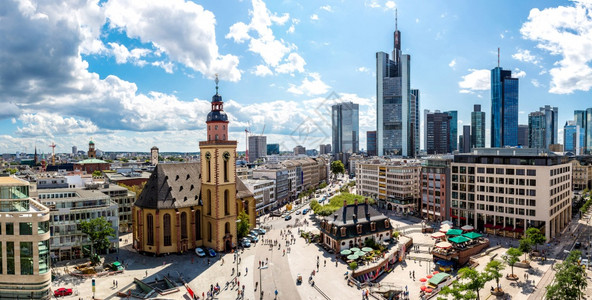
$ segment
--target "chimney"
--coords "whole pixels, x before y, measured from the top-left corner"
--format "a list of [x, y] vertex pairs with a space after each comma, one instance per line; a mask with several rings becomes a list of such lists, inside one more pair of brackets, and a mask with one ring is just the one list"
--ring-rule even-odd
[[358, 201], [359, 200], [355, 199], [354, 204], [354, 219], [356, 219], [358, 214]]

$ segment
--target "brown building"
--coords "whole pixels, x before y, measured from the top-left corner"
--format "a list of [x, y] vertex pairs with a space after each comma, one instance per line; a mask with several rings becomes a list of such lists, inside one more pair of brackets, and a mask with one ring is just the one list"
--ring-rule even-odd
[[99, 159], [93, 158], [88, 158], [90, 159], [83, 160], [76, 163], [74, 163], [74, 170], [77, 170], [82, 171], [87, 173], [85, 174], [91, 174], [95, 171], [99, 171], [108, 170], [110, 169], [110, 163], [107, 162]]
[[420, 213], [423, 218], [433, 221], [443, 221], [449, 219], [450, 199], [450, 185], [451, 181], [450, 166], [451, 160], [440, 158], [428, 158], [422, 162], [421, 173], [421, 190]]
[[592, 189], [592, 164], [583, 163], [577, 160], [572, 160], [572, 169], [573, 173], [572, 177], [573, 183], [573, 190], [577, 190]]

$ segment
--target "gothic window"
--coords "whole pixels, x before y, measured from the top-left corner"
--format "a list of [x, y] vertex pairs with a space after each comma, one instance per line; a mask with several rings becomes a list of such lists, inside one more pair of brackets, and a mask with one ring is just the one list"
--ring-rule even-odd
[[168, 214], [164, 214], [163, 218], [164, 238], [164, 246], [170, 246], [172, 245], [171, 234], [171, 219], [170, 214], [166, 213]]
[[211, 242], [212, 240], [212, 227], [211, 222], [208, 222], [208, 242]]
[[207, 215], [211, 215], [212, 203], [211, 203], [212, 201], [211, 196], [212, 198], [211, 191], [209, 190], [207, 190], [207, 200], [206, 198], [207, 204]]
[[153, 219], [153, 215], [151, 214], [147, 214], [146, 222], [147, 230], [147, 245], [153, 246], [154, 244], [154, 236]]
[[228, 177], [229, 169], [229, 163], [230, 153], [228, 152], [224, 152], [223, 155], [224, 162], [223, 171], [224, 181], [227, 182], [229, 181]]
[[186, 212], [182, 212], [180, 217], [181, 229], [181, 237], [182, 239], [186, 239], [188, 238], [187, 223], [187, 216]]
[[231, 223], [227, 222], [225, 224], [225, 234], [230, 234], [230, 224]]
[[224, 192], [224, 207], [225, 215], [230, 215], [230, 207], [229, 192], [230, 191], [226, 190]]
[[205, 155], [207, 168], [208, 180], [206, 181], [210, 182], [211, 180], [211, 164], [210, 160], [211, 156], [210, 152], [207, 152]]
[[195, 224], [196, 240], [200, 240], [202, 239], [201, 232], [201, 212], [200, 210], [196, 210], [195, 213]]

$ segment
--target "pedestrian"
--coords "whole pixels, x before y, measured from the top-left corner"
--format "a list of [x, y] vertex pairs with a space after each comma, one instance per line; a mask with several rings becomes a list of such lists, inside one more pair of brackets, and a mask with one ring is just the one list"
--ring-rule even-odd
[[336, 258], [335, 265], [337, 268], [338, 266], [338, 262]]
[[148, 271], [146, 269], [145, 273], [145, 277], [149, 276], [148, 275]]
[[324, 267], [326, 267], [326, 260], [324, 260]]

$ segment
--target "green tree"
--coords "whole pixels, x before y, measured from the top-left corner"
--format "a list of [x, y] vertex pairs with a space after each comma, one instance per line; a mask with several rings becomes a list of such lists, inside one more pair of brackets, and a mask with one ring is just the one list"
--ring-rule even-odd
[[534, 227], [531, 227], [526, 230], [526, 237], [530, 240], [531, 244], [535, 246], [535, 250], [539, 251], [538, 250], [536, 246], [544, 244], [546, 240], [545, 236], [541, 233], [539, 229]]
[[82, 221], [80, 224], [82, 232], [87, 235], [89, 239], [91, 244], [91, 248], [90, 252], [91, 262], [95, 265], [100, 262], [100, 258], [97, 253], [105, 250], [110, 247], [110, 237], [115, 237], [115, 230], [109, 222], [103, 217], [99, 217], [88, 221]]
[[333, 174], [335, 179], [337, 176], [337, 174], [341, 174], [345, 173], [345, 167], [341, 160], [336, 160], [332, 162], [331, 163], [330, 169]]
[[496, 260], [492, 260], [487, 264], [485, 268], [485, 272], [490, 276], [488, 277], [495, 279], [496, 283], [496, 288], [499, 289], [501, 288], [499, 284], [499, 279], [503, 276], [501, 272], [505, 267], [501, 262]]
[[532, 247], [532, 242], [529, 238], [525, 237], [526, 238], [521, 239], [519, 243], [519, 250], [524, 253], [525, 257], [524, 261], [527, 261], [527, 257], [526, 259], [527, 254], [531, 251]]
[[516, 275], [513, 272], [513, 267], [518, 261], [519, 263], [519, 256], [522, 255], [522, 251], [516, 248], [511, 247], [511, 249], [510, 247], [504, 256], [502, 256], [502, 257], [507, 264], [511, 267], [511, 275], [514, 276]]
[[349, 266], [352, 270], [354, 270], [358, 268], [358, 266], [357, 262], [354, 261], [350, 263]]
[[93, 177], [100, 177], [102, 176], [102, 172], [99, 170], [95, 170], [92, 174]]
[[461, 268], [458, 272], [459, 275], [457, 280], [456, 280], [449, 286], [443, 287], [440, 293], [444, 295], [452, 295], [454, 299], [480, 299], [479, 290], [483, 288], [486, 282], [491, 279], [487, 273], [482, 273], [468, 267], [464, 267], [466, 268]]
[[555, 280], [552, 284], [546, 287], [547, 291], [546, 296], [548, 300], [555, 300], [580, 299], [585, 296], [585, 292], [587, 285], [586, 271], [579, 265], [578, 260], [581, 255], [580, 251], [575, 250], [570, 252], [567, 258], [561, 263], [557, 263], [554, 267], [556, 271]]
[[121, 183], [119, 183], [119, 185], [129, 190], [130, 191], [135, 193], [135, 200], [137, 200], [142, 192], [146, 184], [146, 182], [144, 182], [139, 185], [128, 186], [128, 185]]
[[245, 237], [249, 233], [250, 227], [249, 217], [243, 209], [240, 213], [239, 212], [238, 219], [239, 221], [237, 225], [238, 235], [239, 238]]

